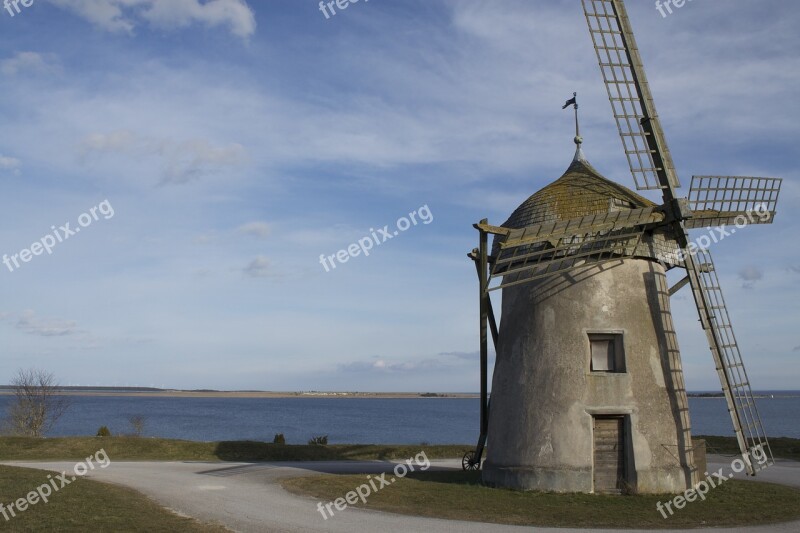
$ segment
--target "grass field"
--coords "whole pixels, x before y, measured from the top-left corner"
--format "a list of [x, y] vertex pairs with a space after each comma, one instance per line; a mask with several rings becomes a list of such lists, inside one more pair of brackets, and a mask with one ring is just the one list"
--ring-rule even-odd
[[[213, 533], [227, 531], [221, 527], [203, 524], [187, 518], [183, 518], [169, 512], [133, 490], [80, 478], [65, 487], [51, 494], [47, 503], [41, 501], [21, 512], [15, 511], [15, 517], [6, 509], [7, 520], [0, 514], [0, 530], [14, 532], [43, 532], [47, 531], [72, 532], [100, 531], [151, 532], [168, 532], [177, 531], [195, 533]], [[46, 471], [12, 467], [0, 466], [0, 501], [7, 505], [21, 498], [48, 481]]]
[[[774, 484], [732, 480], [709, 492], [706, 500], [693, 502], [666, 519], [656, 510], [656, 503], [669, 501], [674, 496], [624, 496], [522, 492], [484, 487], [480, 483], [480, 472], [425, 472], [412, 474], [369, 496], [366, 505], [356, 505], [365, 508], [419, 516], [530, 526], [621, 529], [626, 528], [687, 528], [766, 524], [800, 519], [800, 491]], [[363, 475], [321, 475], [283, 480], [283, 486], [293, 493], [310, 496], [324, 503], [340, 498], [367, 481]]]

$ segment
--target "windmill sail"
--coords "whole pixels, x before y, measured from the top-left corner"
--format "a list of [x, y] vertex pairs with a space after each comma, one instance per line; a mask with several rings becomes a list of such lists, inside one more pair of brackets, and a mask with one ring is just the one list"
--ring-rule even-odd
[[505, 235], [505, 239], [500, 243], [500, 248], [504, 249], [544, 241], [551, 241], [561, 238], [584, 233], [589, 230], [596, 232], [614, 229], [619, 229], [662, 222], [664, 218], [663, 213], [656, 208], [649, 207], [638, 209], [628, 209], [584, 216], [563, 221], [559, 220], [517, 229], [511, 229], [500, 235]]
[[643, 190], [680, 187], [671, 156], [658, 117], [639, 53], [623, 2], [616, 0], [582, 0], [585, 14], [625, 153], [637, 188]]
[[782, 182], [780, 178], [765, 178], [722, 176], [693, 176], [690, 187], [689, 198], [690, 208], [695, 211], [744, 212], [762, 209], [767, 212], [774, 213], [776, 208]]
[[699, 250], [695, 257], [699, 279], [699, 289], [693, 291], [699, 308], [704, 308], [705, 312], [701, 312], [701, 318], [707, 316], [708, 320], [701, 320], [708, 336], [716, 366], [728, 404], [728, 409], [739, 440], [740, 449], [746, 450], [748, 459], [747, 470], [752, 476], [759, 469], [774, 463], [768, 441], [765, 434], [724, 299], [714, 264], [709, 251]]
[[489, 283], [496, 279], [501, 279], [499, 284], [488, 289], [493, 291], [512, 286], [528, 283], [538, 279], [547, 278], [581, 267], [593, 268], [608, 262], [633, 257], [639, 248], [644, 232], [644, 226], [631, 227], [599, 232], [595, 229], [579, 234], [574, 234], [534, 244], [523, 244], [513, 243], [503, 248], [491, 266]]

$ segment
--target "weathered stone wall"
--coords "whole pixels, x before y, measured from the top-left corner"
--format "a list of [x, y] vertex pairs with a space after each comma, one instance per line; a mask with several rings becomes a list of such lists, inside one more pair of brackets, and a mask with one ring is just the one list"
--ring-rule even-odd
[[[692, 459], [687, 405], [678, 348], [672, 325], [664, 268], [651, 260], [631, 259], [579, 268], [559, 277], [504, 289], [497, 361], [493, 379], [488, 445], [483, 477], [487, 483], [515, 488], [568, 492], [593, 492], [593, 446], [592, 423], [594, 415], [625, 415], [628, 482], [633, 490], [644, 493], [684, 491], [692, 482]], [[626, 373], [591, 373], [588, 333], [623, 333]]]

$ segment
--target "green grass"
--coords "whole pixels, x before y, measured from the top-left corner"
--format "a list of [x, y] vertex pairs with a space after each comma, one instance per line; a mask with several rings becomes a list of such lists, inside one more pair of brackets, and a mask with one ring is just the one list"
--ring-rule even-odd
[[[789, 438], [785, 437], [769, 437], [769, 444], [775, 458], [782, 458], [787, 459], [800, 460], [800, 439]], [[736, 439], [732, 437], [708, 436], [701, 436], [697, 439], [704, 439], [706, 442], [706, 449], [708, 454], [735, 455], [739, 455], [740, 453]]]
[[[666, 519], [656, 510], [656, 503], [671, 500], [673, 495], [648, 495], [626, 496], [524, 492], [490, 488], [480, 485], [480, 472], [416, 472], [369, 496], [366, 506], [358, 503], [358, 507], [426, 517], [545, 527], [606, 528], [686, 528], [732, 526], [782, 522], [800, 519], [800, 491], [774, 484], [730, 480], [709, 492], [706, 500], [692, 502]], [[364, 475], [321, 475], [283, 480], [283, 487], [296, 494], [307, 495], [326, 503], [342, 497], [367, 481]]]
[[276, 445], [269, 443], [244, 441], [200, 442], [166, 439], [126, 437], [76, 437], [39, 439], [23, 437], [1, 437], [0, 442], [0, 461], [23, 460], [31, 461], [54, 460], [81, 460], [103, 448], [112, 461], [305, 461], [336, 460], [372, 460], [405, 459], [424, 451], [429, 459], [462, 457], [471, 446], [373, 445], [339, 445], [319, 446], [297, 445]]
[[[319, 446], [297, 445], [275, 445], [270, 443], [247, 441], [202, 442], [168, 439], [124, 437], [74, 437], [38, 439], [22, 437], [0, 437], [0, 461], [19, 460], [80, 460], [103, 447], [113, 460], [182, 461], [303, 461], [326, 460], [372, 460], [405, 459], [424, 451], [430, 459], [461, 458], [465, 452], [474, 448], [470, 445], [339, 445]], [[784, 438], [771, 438], [770, 443], [775, 457], [800, 460], [800, 439]], [[699, 437], [706, 440], [708, 453], [738, 455], [738, 447], [734, 437]]]
[[[0, 530], [15, 532], [84, 532], [88, 531], [165, 532], [177, 531], [207, 533], [228, 531], [222, 527], [204, 524], [194, 520], [176, 516], [135, 491], [86, 479], [80, 478], [50, 495], [48, 503], [39, 502], [20, 513], [15, 509], [15, 518], [7, 510], [8, 522], [0, 514]], [[12, 467], [0, 466], [0, 501], [7, 505], [25, 496], [30, 492], [48, 481], [46, 471]]]

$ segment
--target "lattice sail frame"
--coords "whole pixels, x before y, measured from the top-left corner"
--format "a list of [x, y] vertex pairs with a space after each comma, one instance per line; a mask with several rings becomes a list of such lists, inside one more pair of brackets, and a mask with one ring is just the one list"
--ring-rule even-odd
[[595, 233], [661, 222], [666, 218], [663, 212], [657, 207], [649, 207], [645, 208], [611, 210], [607, 212], [583, 216], [566, 220], [557, 220], [517, 229], [508, 229], [504, 242], [499, 246], [504, 249], [527, 244], [531, 244], [586, 233], [590, 230]]
[[645, 230], [643, 226], [598, 232], [592, 231], [578, 235], [571, 235], [533, 244], [501, 244], [501, 250], [490, 266], [489, 283], [499, 278], [500, 283], [495, 286], [489, 286], [488, 292], [549, 277], [583, 266], [589, 267], [634, 256], [639, 248]]
[[690, 208], [695, 211], [741, 212], [754, 211], [762, 209], [771, 213], [775, 213], [781, 188], [782, 180], [777, 178], [720, 176], [693, 176], [688, 197]]
[[671, 187], [676, 188], [680, 186], [669, 149], [660, 123], [646, 77], [639, 52], [623, 5], [609, 0], [582, 0], [585, 15], [627, 160], [638, 190], [650, 190], [666, 188], [658, 172], [664, 173]]
[[701, 249], [694, 256], [699, 268], [699, 281], [711, 319], [712, 324], [703, 323], [703, 328], [717, 337], [716, 348], [712, 347], [723, 387], [727, 387], [736, 406], [737, 418], [732, 411], [731, 416], [734, 427], [740, 427], [736, 434], [745, 439], [744, 445], [748, 452], [748, 459], [754, 472], [773, 464], [774, 460], [755, 401], [741, 355], [713, 261], [709, 252]]
[[772, 223], [776, 212], [782, 181], [778, 178], [722, 176], [693, 176], [687, 201], [693, 217], [684, 221], [685, 229], [692, 229], [736, 225], [740, 227], [745, 225]]

